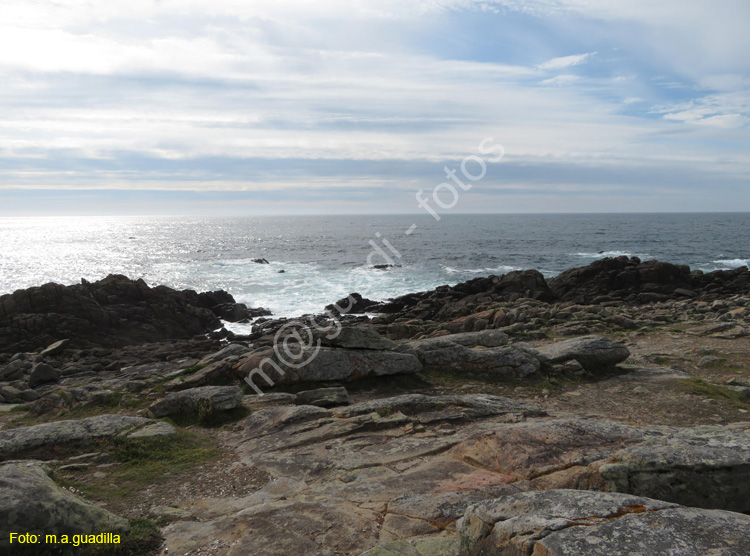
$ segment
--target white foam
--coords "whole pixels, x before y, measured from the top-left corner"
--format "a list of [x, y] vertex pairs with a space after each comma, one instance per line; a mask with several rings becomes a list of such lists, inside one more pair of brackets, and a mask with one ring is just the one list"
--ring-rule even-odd
[[601, 259], [609, 257], [613, 258], [622, 256], [633, 257], [637, 257], [643, 260], [647, 260], [653, 258], [648, 254], [642, 254], [623, 251], [604, 251], [600, 252], [578, 252], [573, 255], [583, 258], [594, 259]]
[[737, 258], [735, 259], [726, 259], [714, 260], [713, 263], [718, 264], [730, 269], [739, 268], [745, 266], [750, 266], [750, 259], [743, 259]]
[[443, 267], [448, 274], [485, 274], [489, 275], [494, 274], [504, 274], [512, 271], [523, 270], [519, 267], [505, 265], [501, 265], [496, 267], [489, 267], [470, 269], [459, 269], [452, 267]]

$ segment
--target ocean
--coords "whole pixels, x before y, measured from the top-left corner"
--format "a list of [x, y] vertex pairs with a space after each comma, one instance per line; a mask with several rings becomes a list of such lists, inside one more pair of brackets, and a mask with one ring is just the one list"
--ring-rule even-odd
[[[92, 282], [113, 272], [147, 280], [148, 284], [203, 290], [225, 289], [248, 306], [268, 308], [280, 317], [322, 312], [325, 306], [355, 291], [376, 300], [518, 269], [536, 268], [547, 276], [609, 256], [625, 255], [684, 264], [707, 271], [745, 266], [750, 260], [750, 213], [670, 214], [444, 215], [439, 222], [428, 215], [368, 216], [214, 217], [92, 217], [0, 218], [0, 294], [52, 281], [64, 284], [78, 283], [82, 277]], [[388, 270], [372, 269], [372, 265], [393, 264]], [[266, 258], [270, 264], [255, 264], [254, 258]]]

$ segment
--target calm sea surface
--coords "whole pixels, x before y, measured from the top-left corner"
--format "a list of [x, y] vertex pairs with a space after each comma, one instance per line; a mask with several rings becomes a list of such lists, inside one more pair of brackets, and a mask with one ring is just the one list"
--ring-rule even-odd
[[[370, 298], [380, 299], [516, 269], [535, 268], [548, 275], [607, 256], [628, 255], [680, 263], [705, 270], [726, 269], [747, 265], [750, 259], [750, 213], [733, 214], [463, 215], [446, 215], [438, 222], [428, 215], [402, 216], [259, 217], [234, 218], [168, 217], [0, 218], [0, 294], [53, 281], [65, 284], [78, 283], [82, 277], [92, 281], [114, 272], [145, 280], [150, 284], [202, 290], [227, 289], [239, 302], [270, 308], [275, 314], [290, 316], [322, 311], [325, 305], [356, 291]], [[386, 271], [374, 270], [369, 266], [390, 263], [401, 265]], [[263, 257], [271, 263], [267, 265], [253, 263], [251, 259]], [[414, 223], [417, 229], [406, 234]]]

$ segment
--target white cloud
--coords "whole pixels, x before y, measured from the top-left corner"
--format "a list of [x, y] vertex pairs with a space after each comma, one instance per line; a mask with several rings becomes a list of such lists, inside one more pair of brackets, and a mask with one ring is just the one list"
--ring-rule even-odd
[[[621, 167], [679, 164], [725, 162], [716, 172], [746, 170], [749, 163], [738, 154], [702, 146], [701, 139], [725, 130], [739, 134], [748, 121], [747, 84], [738, 55], [709, 72], [693, 69], [705, 97], [655, 108], [662, 120], [619, 115], [625, 104], [645, 103], [649, 91], [639, 90], [634, 68], [622, 68], [630, 77], [580, 77], [566, 72], [589, 61], [594, 52], [552, 58], [536, 67], [452, 59], [426, 46], [408, 48], [381, 34], [383, 18], [407, 21], [420, 14], [498, 6], [543, 16], [563, 11], [599, 20], [634, 22], [678, 38], [674, 50], [656, 41], [653, 47], [681, 67], [695, 47], [688, 39], [694, 32], [696, 45], [715, 41], [694, 23], [702, 18], [713, 33], [721, 26], [705, 16], [711, 9], [690, 3], [701, 15], [686, 15], [675, 1], [591, 2], [581, 0], [527, 1], [419, 0], [407, 3], [394, 0], [255, 0], [132, 0], [128, 3], [85, 0], [35, 1], [4, 0], [0, 8], [0, 105], [0, 154], [11, 160], [64, 157], [111, 158], [123, 155], [189, 162], [202, 157], [215, 159], [422, 161], [434, 162], [466, 156], [484, 136], [494, 136], [506, 147], [508, 159], [536, 164], [564, 160], [580, 166]], [[159, 187], [160, 179], [133, 167], [126, 177], [104, 173], [85, 183]], [[84, 177], [47, 169], [36, 177], [37, 183], [76, 183]], [[245, 182], [222, 177], [219, 161], [210, 188], [242, 189]], [[723, 36], [729, 45], [745, 44], [733, 35], [736, 25], [731, 23]], [[684, 142], [671, 142], [666, 132], [685, 127]], [[164, 182], [164, 187], [200, 187], [186, 179]], [[380, 183], [363, 176], [361, 180], [342, 180], [342, 184]], [[712, 61], [724, 50], [712, 47], [705, 56]], [[297, 180], [279, 178], [267, 184], [298, 184]], [[0, 173], [0, 185], [19, 183]], [[634, 41], [623, 44], [622, 51], [635, 48]], [[597, 67], [610, 62], [600, 53]]]
[[578, 76], [570, 74], [562, 74], [549, 79], [544, 80], [540, 82], [542, 85], [551, 86], [565, 86], [574, 83], [580, 79]]
[[554, 58], [538, 65], [537, 68], [544, 70], [554, 70], [561, 69], [582, 64], [589, 58], [597, 54], [596, 52]]

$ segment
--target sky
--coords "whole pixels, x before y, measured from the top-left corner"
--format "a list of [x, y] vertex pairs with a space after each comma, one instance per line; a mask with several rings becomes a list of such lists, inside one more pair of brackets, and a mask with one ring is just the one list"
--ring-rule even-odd
[[[0, 19], [0, 215], [157, 214], [356, 214], [420, 212], [419, 192], [434, 211], [473, 213], [750, 211], [750, 2], [743, 0], [159, 0], [1, 0]], [[440, 187], [462, 163], [469, 174], [487, 170], [469, 189]]]

